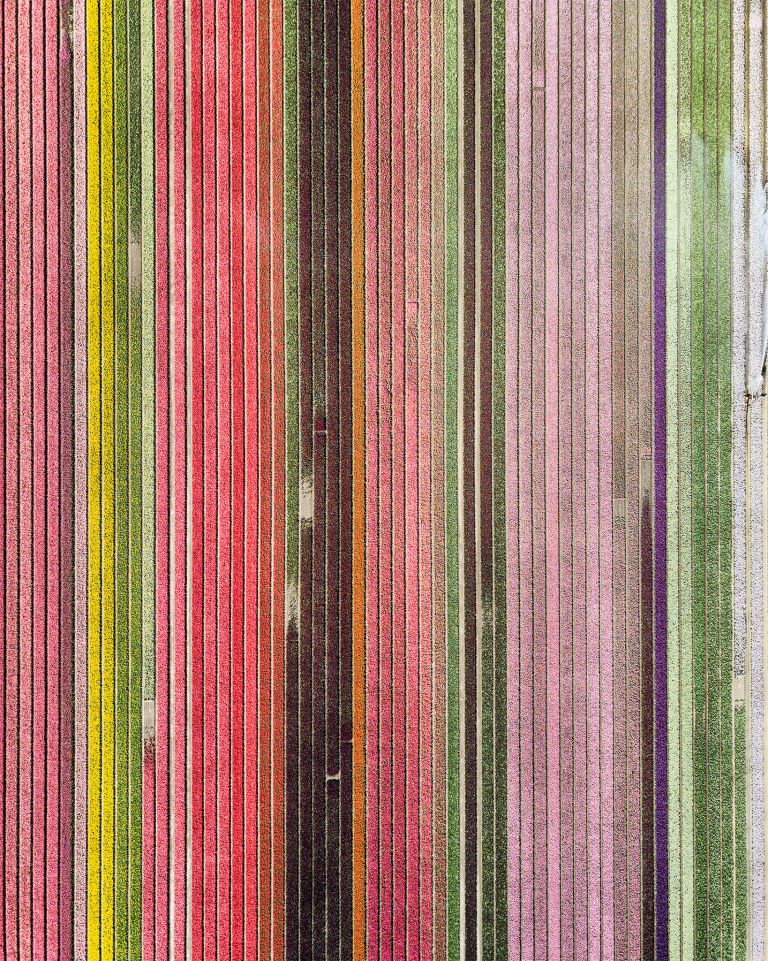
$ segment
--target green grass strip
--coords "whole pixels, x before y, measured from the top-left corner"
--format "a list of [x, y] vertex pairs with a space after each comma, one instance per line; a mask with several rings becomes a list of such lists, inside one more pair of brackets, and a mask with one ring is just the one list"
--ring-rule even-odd
[[681, 816], [680, 833], [681, 911], [680, 932], [681, 958], [694, 957], [695, 916], [694, 791], [695, 774], [693, 738], [694, 679], [693, 632], [693, 533], [691, 470], [693, 457], [692, 384], [692, 234], [693, 218], [692, 195], [692, 63], [693, 23], [691, 2], [684, 0], [678, 6], [678, 149], [679, 175], [678, 198], [679, 234], [678, 259], [678, 308], [679, 408], [678, 431], [679, 455], [679, 613], [681, 678], [680, 685], [680, 794]]
[[706, 677], [705, 610], [706, 575], [705, 566], [705, 518], [704, 357], [705, 353], [704, 292], [704, 213], [703, 204], [704, 182], [704, 0], [693, 0], [691, 24], [691, 426], [691, 461], [692, 483], [691, 497], [692, 547], [692, 612], [694, 711], [696, 722], [693, 741], [694, 761], [694, 904], [695, 916], [694, 957], [699, 961], [706, 959], [708, 930], [707, 878], [707, 838], [708, 830], [706, 796], [707, 755], [704, 733]]
[[666, 383], [667, 423], [667, 603], [668, 745], [669, 956], [672, 960], [681, 956], [681, 770], [680, 746], [681, 742], [681, 652], [679, 623], [680, 515], [678, 483], [679, 479], [679, 450], [678, 421], [679, 417], [678, 270], [679, 213], [678, 180], [678, 0], [669, 0], [667, 8], [666, 127], [666, 241], [667, 291], [666, 312], [667, 360]]
[[718, 61], [717, 0], [704, 0], [704, 177], [703, 186], [704, 222], [704, 272], [703, 285], [704, 307], [704, 500], [699, 502], [704, 506], [705, 564], [704, 596], [706, 644], [706, 713], [702, 733], [706, 741], [706, 842], [708, 849], [707, 890], [708, 919], [707, 936], [708, 958], [721, 958], [722, 880], [720, 781], [720, 648], [719, 625], [720, 575], [719, 544], [719, 359], [720, 337], [718, 317], [718, 213], [719, 177], [717, 149], [718, 95]]
[[719, 462], [720, 488], [719, 535], [720, 574], [719, 623], [720, 651], [720, 747], [721, 885], [721, 956], [732, 959], [734, 942], [734, 838], [733, 821], [734, 787], [733, 764], [733, 666], [732, 543], [732, 426], [731, 257], [732, 185], [729, 164], [732, 135], [731, 108], [731, 0], [718, 0], [718, 143], [716, 157], [719, 175], [718, 313], [720, 348]]
[[748, 860], [746, 828], [746, 712], [743, 705], [736, 708], [734, 713], [735, 747], [734, 755], [735, 763], [735, 853], [736, 863], [739, 867], [735, 874], [735, 949], [734, 953], [735, 961], [745, 961], [747, 954], [747, 924], [748, 902], [747, 868]]
[[493, 503], [494, 525], [493, 550], [494, 580], [494, 772], [495, 896], [494, 900], [495, 958], [507, 957], [507, 698], [506, 521], [506, 285], [506, 110], [506, 6], [504, 0], [493, 0], [493, 343]]

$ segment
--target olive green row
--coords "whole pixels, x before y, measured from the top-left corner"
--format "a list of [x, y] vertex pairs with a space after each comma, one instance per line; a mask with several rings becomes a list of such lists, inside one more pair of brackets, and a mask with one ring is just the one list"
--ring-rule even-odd
[[732, 183], [729, 162], [732, 139], [732, 12], [730, 0], [672, 0], [667, 10], [667, 221], [668, 593], [670, 958], [743, 958], [746, 926], [744, 834], [745, 815], [744, 708], [735, 709], [733, 695], [734, 655], [732, 561], [732, 306], [731, 273]]

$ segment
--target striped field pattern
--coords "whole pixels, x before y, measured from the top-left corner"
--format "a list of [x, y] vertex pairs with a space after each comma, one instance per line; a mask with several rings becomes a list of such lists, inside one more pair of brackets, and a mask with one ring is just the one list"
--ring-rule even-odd
[[767, 259], [768, 253], [764, 0], [0, 0], [0, 306], [0, 585], [0, 803], [0, 951], [3, 961], [651, 961], [766, 960], [765, 602], [768, 589]]

